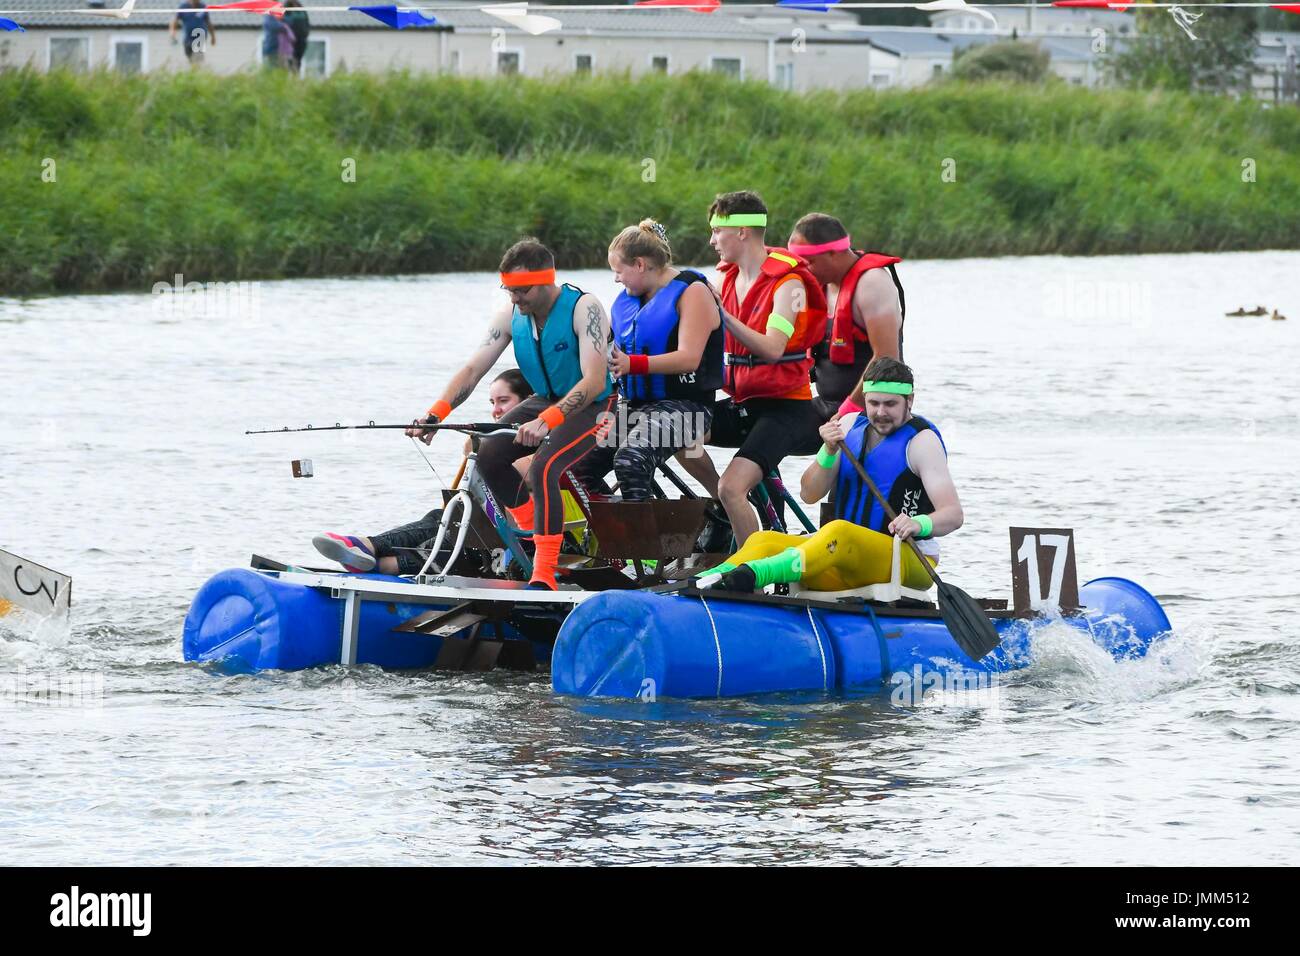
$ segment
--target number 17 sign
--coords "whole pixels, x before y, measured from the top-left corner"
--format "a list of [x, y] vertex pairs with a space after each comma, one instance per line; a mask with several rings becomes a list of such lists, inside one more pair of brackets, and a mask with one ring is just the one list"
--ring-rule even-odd
[[1016, 612], [1043, 611], [1058, 609], [1066, 613], [1079, 608], [1078, 582], [1072, 529], [1052, 529], [1011, 527], [1010, 534], [1013, 580], [1013, 607]]

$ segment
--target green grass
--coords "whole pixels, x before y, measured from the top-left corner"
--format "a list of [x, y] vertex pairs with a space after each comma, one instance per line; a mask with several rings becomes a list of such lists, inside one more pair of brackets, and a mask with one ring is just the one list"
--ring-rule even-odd
[[[278, 72], [220, 77], [199, 73], [125, 78], [106, 73], [83, 76], [0, 71], [0, 242], [4, 249], [0, 292], [20, 295], [58, 290], [145, 289], [177, 272], [206, 280], [495, 268], [503, 248], [524, 233], [540, 236], [568, 267], [603, 266], [608, 242], [618, 229], [649, 214], [666, 223], [681, 261], [708, 261], [706, 209], [715, 192], [757, 189], [773, 209], [772, 238], [780, 242], [801, 213], [823, 209], [843, 218], [859, 242], [911, 258], [1046, 253], [1082, 254], [1298, 247], [1300, 238], [1300, 110], [1182, 94], [954, 84], [912, 91], [791, 94], [711, 76], [494, 81], [447, 77], [341, 75], [324, 82], [300, 82]], [[1241, 182], [1241, 161], [1257, 162], [1258, 182]], [[956, 160], [956, 183], [941, 182], [943, 160]], [[55, 160], [57, 182], [41, 181], [45, 158]], [[341, 178], [344, 159], [356, 160], [356, 183]], [[655, 161], [655, 181], [642, 181], [644, 159]]]

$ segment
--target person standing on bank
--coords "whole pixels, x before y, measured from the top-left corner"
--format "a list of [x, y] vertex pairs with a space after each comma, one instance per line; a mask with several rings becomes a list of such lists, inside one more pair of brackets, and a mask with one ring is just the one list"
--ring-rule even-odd
[[[198, 0], [184, 0], [169, 25], [169, 35], [174, 43], [179, 28], [185, 56], [191, 67], [196, 67], [202, 64], [207, 49], [215, 44], [215, 32], [209, 15], [206, 11], [206, 5]], [[197, 12], [184, 12], [190, 9]]]
[[292, 59], [289, 65], [291, 72], [300, 74], [310, 32], [310, 23], [309, 16], [299, 0], [285, 0], [286, 11], [284, 17], [284, 22], [291, 30], [293, 37]]

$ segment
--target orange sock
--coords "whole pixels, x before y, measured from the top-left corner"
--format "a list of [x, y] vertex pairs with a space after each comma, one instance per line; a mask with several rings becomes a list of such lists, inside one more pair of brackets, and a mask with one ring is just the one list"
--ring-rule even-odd
[[533, 539], [534, 545], [533, 572], [529, 583], [542, 583], [552, 590], [558, 590], [556, 574], [559, 553], [563, 538], [563, 533], [548, 535], [534, 534]]
[[520, 505], [513, 507], [509, 507], [505, 509], [514, 520], [519, 530], [530, 532], [535, 529], [535, 521], [533, 501], [530, 496]]

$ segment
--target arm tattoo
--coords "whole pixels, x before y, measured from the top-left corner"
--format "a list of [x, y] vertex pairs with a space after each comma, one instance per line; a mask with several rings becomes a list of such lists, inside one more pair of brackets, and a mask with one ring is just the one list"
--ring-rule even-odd
[[557, 404], [557, 408], [566, 418], [585, 407], [587, 403], [587, 398], [585, 390], [581, 388], [576, 388]]
[[502, 333], [500, 329], [494, 326], [490, 330], [480, 346], [482, 348], [494, 345], [501, 337]]
[[474, 388], [473, 384], [461, 388], [453, 398], [450, 404], [454, 407], [456, 407], [463, 403], [466, 399], [470, 397]]
[[607, 344], [602, 333], [602, 318], [600, 310], [596, 304], [588, 305], [587, 314], [587, 333], [597, 354], [604, 357]]

